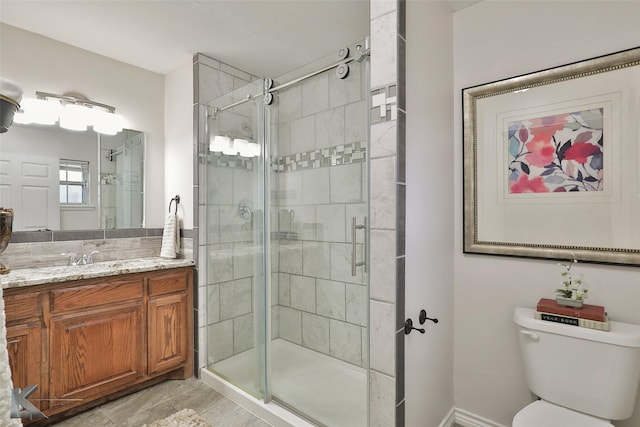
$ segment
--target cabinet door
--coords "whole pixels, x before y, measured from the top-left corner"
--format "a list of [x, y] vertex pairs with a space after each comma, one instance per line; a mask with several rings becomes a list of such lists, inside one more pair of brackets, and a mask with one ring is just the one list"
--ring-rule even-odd
[[[50, 390], [52, 398], [65, 399], [88, 399], [97, 395], [105, 395], [132, 384], [144, 374], [144, 319], [143, 302], [139, 300], [107, 307], [99, 307], [73, 313], [53, 316], [51, 322], [50, 369]], [[65, 409], [83, 402], [59, 402], [53, 401], [51, 405], [55, 408], [63, 406]]]
[[8, 354], [13, 386], [22, 389], [28, 386], [37, 385], [37, 389], [29, 398], [36, 407], [42, 410], [46, 409], [48, 405], [46, 401], [39, 401], [35, 399], [43, 399], [47, 394], [48, 379], [43, 376], [46, 366], [46, 356], [43, 352], [44, 339], [42, 321], [41, 296], [38, 292], [19, 292], [14, 289], [6, 291], [4, 298], [7, 333], [6, 337]]
[[39, 321], [38, 321], [7, 327], [7, 347], [12, 378], [13, 387], [23, 389], [28, 386], [38, 385], [38, 388], [29, 398], [36, 407], [42, 410], [45, 409], [44, 403], [35, 399], [41, 399], [43, 395], [42, 371], [41, 360], [41, 326]]
[[148, 367], [150, 375], [163, 371], [178, 367], [187, 361], [188, 343], [188, 306], [187, 291], [150, 298], [148, 306]]

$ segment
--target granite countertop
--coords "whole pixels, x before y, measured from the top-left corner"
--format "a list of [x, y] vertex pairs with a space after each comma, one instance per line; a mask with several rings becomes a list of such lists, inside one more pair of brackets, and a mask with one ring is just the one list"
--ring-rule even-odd
[[195, 261], [188, 259], [172, 259], [156, 257], [144, 258], [112, 261], [98, 262], [92, 264], [71, 266], [55, 266], [13, 270], [8, 274], [0, 276], [0, 282], [2, 289], [30, 286], [44, 284], [58, 283], [76, 280], [112, 276], [122, 274], [133, 273], [193, 266]]

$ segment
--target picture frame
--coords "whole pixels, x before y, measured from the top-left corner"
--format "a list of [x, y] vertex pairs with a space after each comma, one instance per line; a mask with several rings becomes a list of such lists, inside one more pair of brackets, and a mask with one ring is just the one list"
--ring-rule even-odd
[[640, 46], [627, 50], [549, 69], [463, 89], [463, 252], [468, 253], [636, 265], [640, 264], [640, 112]]

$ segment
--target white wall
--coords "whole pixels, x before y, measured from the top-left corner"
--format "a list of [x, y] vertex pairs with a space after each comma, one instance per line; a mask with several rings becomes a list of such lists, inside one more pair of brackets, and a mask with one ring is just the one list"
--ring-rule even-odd
[[[178, 210], [178, 215], [182, 220], [182, 227], [186, 229], [193, 229], [193, 198], [194, 190], [193, 163], [194, 159], [193, 130], [193, 61], [188, 61], [166, 75], [164, 85], [165, 101], [164, 105], [165, 117], [164, 131], [165, 135], [164, 184], [164, 199], [167, 206], [172, 198], [179, 194], [181, 199]], [[165, 209], [164, 216], [168, 213]]]
[[438, 426], [453, 406], [453, 240], [453, 101], [451, 94], [453, 67], [452, 48], [453, 44], [452, 13], [446, 3], [441, 1], [421, 2], [408, 1], [406, 6], [407, 32], [406, 40], [407, 128], [406, 166], [407, 170], [406, 257], [406, 292], [405, 314], [417, 324], [419, 311], [426, 308], [429, 317], [439, 318], [438, 325], [428, 322], [423, 326], [427, 331], [425, 335], [413, 332], [405, 338], [405, 372], [406, 426]]
[[164, 180], [164, 131], [163, 127], [164, 89], [163, 76], [37, 35], [5, 24], [0, 24], [0, 75], [19, 83], [25, 91], [24, 97], [35, 97], [35, 90], [59, 94], [78, 93], [92, 100], [116, 107], [116, 111], [125, 117], [128, 127], [145, 132], [147, 137], [146, 152], [147, 175], [146, 202], [146, 227], [162, 227], [168, 202], [165, 198], [163, 185], [153, 185]]
[[[456, 406], [470, 412], [505, 425], [510, 425], [513, 415], [532, 400], [524, 379], [512, 313], [516, 306], [534, 307], [539, 297], [552, 297], [559, 278], [559, 268], [554, 261], [471, 255], [462, 255], [463, 210], [462, 205], [462, 141], [461, 92], [463, 88], [610, 53], [640, 45], [640, 2], [593, 1], [513, 2], [484, 1], [454, 14], [454, 107], [455, 253], [455, 375], [454, 385]], [[640, 270], [632, 267], [578, 264], [577, 268], [590, 290], [590, 303], [604, 305], [614, 320], [640, 324]], [[640, 426], [640, 398], [632, 418], [615, 424], [619, 427]], [[570, 368], [571, 361], [563, 361]]]

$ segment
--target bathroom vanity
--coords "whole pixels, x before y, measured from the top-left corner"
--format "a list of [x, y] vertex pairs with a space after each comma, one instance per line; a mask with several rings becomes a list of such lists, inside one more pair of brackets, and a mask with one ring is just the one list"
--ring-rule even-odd
[[28, 398], [51, 420], [35, 420], [27, 425], [43, 425], [167, 379], [184, 379], [193, 375], [193, 338], [192, 293], [193, 273], [192, 260], [144, 259], [99, 263], [84, 266], [52, 267], [16, 271], [2, 277], [7, 329], [7, 344], [14, 388], [37, 384], [39, 389]]

